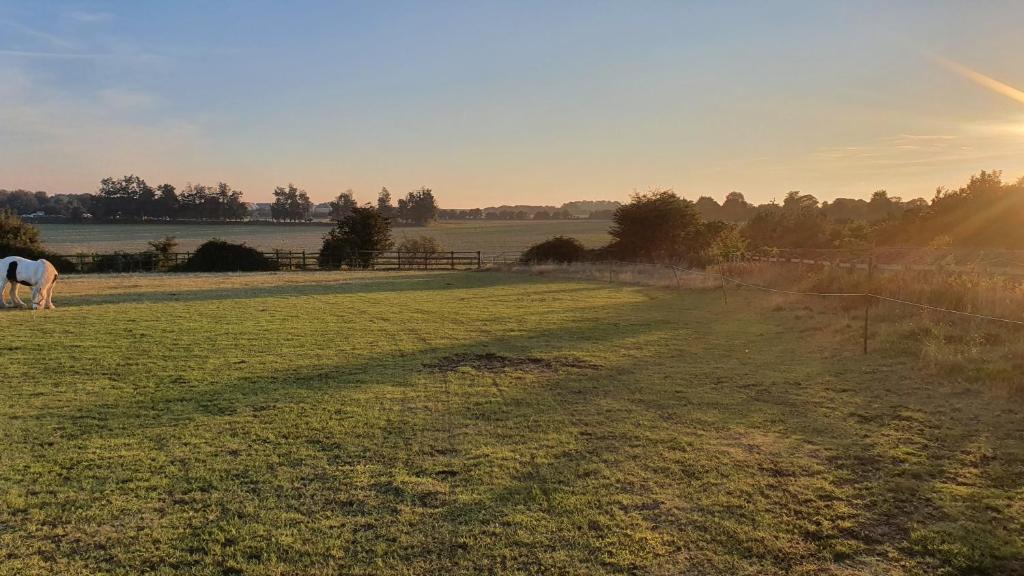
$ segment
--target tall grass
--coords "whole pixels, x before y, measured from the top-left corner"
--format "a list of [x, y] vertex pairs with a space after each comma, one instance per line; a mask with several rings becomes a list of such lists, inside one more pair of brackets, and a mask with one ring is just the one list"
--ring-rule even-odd
[[[570, 264], [516, 265], [505, 269], [542, 276], [685, 289], [720, 289], [724, 277], [750, 284], [782, 290], [819, 293], [869, 293], [951, 310], [1024, 321], [1024, 279], [932, 271], [876, 271], [869, 277], [866, 271], [786, 263], [729, 263], [699, 271], [678, 271], [662, 266], [599, 262]], [[885, 352], [919, 357], [923, 367], [956, 381], [1019, 394], [1024, 393], [1024, 326], [968, 317], [878, 300], [871, 300], [869, 344], [874, 353]], [[758, 295], [766, 308], [780, 310], [794, 308], [833, 311], [845, 320], [836, 322], [836, 330], [858, 330], [866, 300], [858, 297], [825, 297], [790, 295], [758, 290], [726, 281], [728, 292]]]
[[548, 277], [599, 281], [612, 283], [681, 288], [702, 288], [719, 287], [721, 282], [720, 276], [711, 270], [683, 270], [661, 265], [617, 262], [583, 262], [562, 264], [551, 263], [545, 264], [516, 264], [497, 267], [502, 270]]
[[791, 290], [827, 292], [869, 293], [947, 309], [1024, 321], [1024, 282], [1023, 278], [937, 271], [876, 271], [869, 277], [867, 271], [787, 263], [729, 263], [722, 268], [726, 275], [750, 283]]
[[[1018, 395], [1024, 392], [1024, 326], [953, 314], [874, 299], [871, 303], [870, 334], [874, 349], [918, 356], [924, 368], [935, 371], [952, 381], [964, 382]], [[788, 290], [825, 293], [870, 293], [935, 307], [1024, 322], [1024, 278], [931, 271], [876, 271], [869, 276], [866, 271], [807, 265], [768, 263], [729, 263], [719, 270], [726, 275], [753, 284]], [[862, 310], [866, 302], [859, 298], [815, 298], [815, 306], [850, 311]], [[794, 306], [797, 300], [806, 301], [808, 297], [774, 295], [773, 300], [778, 304]]]

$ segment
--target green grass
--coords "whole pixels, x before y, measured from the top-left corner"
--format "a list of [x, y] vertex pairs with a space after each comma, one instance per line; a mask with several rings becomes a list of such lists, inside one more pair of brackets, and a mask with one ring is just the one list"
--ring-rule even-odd
[[[817, 574], [1008, 574], [1024, 572], [1024, 420], [1020, 397], [942, 377], [906, 351], [880, 343], [868, 357], [860, 356], [858, 318], [808, 307], [772, 306], [758, 294], [734, 292], [725, 307], [719, 291], [678, 291], [486, 273], [419, 274], [290, 273], [286, 274], [68, 277], [57, 286], [55, 312], [0, 311], [6, 329], [0, 371], [0, 573], [7, 574]], [[465, 351], [574, 361], [576, 367], [491, 373], [465, 368], [447, 374], [423, 366]]]
[[[132, 252], [148, 249], [147, 242], [171, 235], [178, 239], [181, 250], [191, 250], [210, 238], [216, 237], [235, 242], [243, 242], [262, 249], [319, 250], [324, 234], [330, 229], [328, 225], [304, 226], [270, 225], [211, 225], [155, 224], [39, 224], [43, 242], [51, 250], [64, 254], [83, 252], [110, 253], [116, 251]], [[398, 227], [393, 230], [396, 241], [422, 235], [433, 236], [449, 250], [481, 251], [491, 255], [506, 252], [521, 252], [531, 245], [558, 235], [568, 235], [576, 237], [588, 246], [596, 247], [607, 243], [610, 221], [573, 220], [569, 221], [517, 221], [447, 222], [425, 227]]]

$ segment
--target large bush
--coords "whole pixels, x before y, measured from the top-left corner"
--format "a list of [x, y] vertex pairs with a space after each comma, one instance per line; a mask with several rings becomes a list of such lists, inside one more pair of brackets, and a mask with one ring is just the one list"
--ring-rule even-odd
[[562, 236], [558, 236], [532, 246], [521, 257], [522, 263], [541, 263], [545, 262], [568, 263], [582, 261], [586, 255], [586, 248], [575, 238]]
[[325, 237], [318, 258], [319, 265], [323, 268], [335, 268], [343, 266], [367, 268], [373, 263], [377, 252], [390, 250], [393, 246], [390, 219], [382, 215], [375, 206], [354, 207]]
[[199, 272], [263, 271], [273, 271], [279, 268], [278, 263], [266, 257], [256, 249], [242, 244], [234, 244], [218, 239], [212, 239], [199, 247], [188, 261], [183, 264], [182, 269], [186, 271]]
[[649, 193], [634, 195], [631, 202], [617, 209], [613, 218], [613, 225], [609, 232], [613, 239], [605, 251], [608, 256], [634, 261], [685, 263], [691, 265], [702, 265], [714, 260], [713, 247], [722, 234], [731, 233], [731, 228], [720, 221], [703, 222], [693, 203], [679, 197], [671, 190], [656, 190]]
[[31, 248], [41, 250], [42, 246], [39, 240], [39, 233], [36, 227], [23, 222], [20, 218], [13, 213], [5, 210], [0, 212], [0, 245], [7, 246]]

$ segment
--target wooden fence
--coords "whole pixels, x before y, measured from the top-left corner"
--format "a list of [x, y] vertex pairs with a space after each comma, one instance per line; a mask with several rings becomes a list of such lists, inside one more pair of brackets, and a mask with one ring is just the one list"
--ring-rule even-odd
[[[477, 269], [483, 266], [482, 252], [456, 251], [425, 253], [396, 251], [360, 252], [358, 256], [338, 262], [328, 261], [321, 266], [317, 253], [304, 251], [273, 251], [262, 253], [265, 257], [277, 263], [281, 270], [307, 270], [348, 268], [353, 269], [394, 270], [454, 270]], [[184, 265], [192, 257], [193, 252], [178, 252], [163, 254], [151, 252], [139, 253], [81, 254], [59, 256], [73, 263], [76, 272], [82, 273], [123, 272], [149, 272], [174, 270]]]

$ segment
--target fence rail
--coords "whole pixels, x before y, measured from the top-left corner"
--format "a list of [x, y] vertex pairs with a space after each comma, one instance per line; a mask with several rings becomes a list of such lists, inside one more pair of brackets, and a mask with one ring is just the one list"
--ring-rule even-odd
[[[354, 268], [378, 270], [454, 270], [477, 269], [483, 267], [483, 258], [480, 251], [453, 251], [428, 253], [396, 251], [364, 251], [353, 257], [337, 261], [320, 262], [318, 253], [305, 251], [269, 251], [261, 254], [277, 264], [281, 270], [305, 270]], [[76, 273], [131, 272], [153, 272], [180, 269], [192, 256], [194, 252], [177, 252], [162, 254], [151, 252], [139, 253], [79, 254], [58, 256], [74, 264]]]

